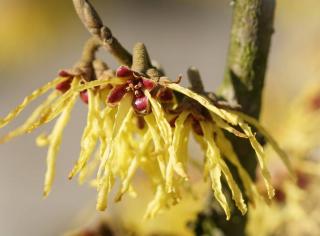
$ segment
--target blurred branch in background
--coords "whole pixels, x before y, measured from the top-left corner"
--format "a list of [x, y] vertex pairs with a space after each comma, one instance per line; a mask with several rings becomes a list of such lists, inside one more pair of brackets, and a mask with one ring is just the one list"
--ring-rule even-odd
[[[261, 107], [262, 95], [272, 33], [273, 33], [273, 23], [275, 7], [275, 0], [238, 0], [232, 2], [233, 8], [233, 18], [230, 42], [227, 65], [225, 76], [220, 92], [226, 99], [236, 102], [240, 104], [244, 113], [254, 117], [259, 118]], [[247, 216], [242, 216], [240, 212], [234, 207], [234, 212], [230, 221], [226, 221], [224, 215], [217, 207], [217, 205], [211, 196], [207, 206], [199, 215], [195, 227], [196, 235], [213, 235], [215, 226], [222, 231], [224, 235], [245, 235]], [[237, 140], [230, 137], [233, 142], [234, 149], [240, 158], [241, 163], [247, 170], [251, 177], [255, 180], [256, 168], [257, 165], [254, 151], [250, 150], [250, 143], [246, 140]], [[237, 176], [236, 170], [232, 173]]]

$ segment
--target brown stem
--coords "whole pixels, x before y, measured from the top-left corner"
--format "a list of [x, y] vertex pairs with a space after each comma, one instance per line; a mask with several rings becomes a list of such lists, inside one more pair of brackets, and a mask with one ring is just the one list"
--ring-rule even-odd
[[201, 94], [205, 94], [205, 92], [201, 77], [199, 72], [197, 68], [195, 67], [190, 67], [187, 72], [189, 81], [191, 85], [192, 90], [197, 93]]
[[73, 73], [78, 74], [82, 74], [86, 80], [90, 81], [96, 79], [96, 77], [94, 71], [94, 62], [96, 59], [96, 54], [97, 50], [101, 47], [101, 42], [98, 38], [94, 37], [90, 37], [92, 38], [88, 39], [83, 48], [81, 59], [79, 61], [74, 67], [73, 69]]
[[132, 56], [119, 42], [112, 34], [111, 30], [106, 26], [104, 26], [102, 21], [97, 12], [92, 5], [88, 0], [73, 0], [74, 6], [79, 17], [84, 25], [92, 35], [96, 37], [101, 40], [103, 46], [115, 57], [119, 64], [127, 65], [127, 66], [131, 67], [132, 63]]
[[95, 56], [97, 51], [101, 46], [101, 41], [95, 37], [92, 37], [85, 43], [82, 54], [81, 59], [81, 63], [86, 64], [90, 64], [95, 60]]

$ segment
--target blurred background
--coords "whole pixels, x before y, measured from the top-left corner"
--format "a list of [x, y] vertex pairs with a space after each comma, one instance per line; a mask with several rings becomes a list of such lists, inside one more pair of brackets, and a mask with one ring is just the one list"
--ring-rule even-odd
[[[223, 77], [232, 13], [231, 2], [227, 0], [159, 0], [155, 1], [145, 0], [127, 1], [123, 0], [94, 0], [93, 2], [103, 19], [123, 45], [130, 50], [135, 42], [142, 41], [147, 45], [152, 58], [160, 62], [169, 77], [174, 78], [180, 73], [185, 73], [188, 67], [192, 65], [198, 67], [203, 77], [207, 90], [215, 90]], [[67, 176], [78, 155], [80, 137], [86, 116], [84, 105], [79, 103], [73, 114], [72, 120], [65, 133], [61, 150], [58, 158], [56, 180], [51, 195], [46, 199], [42, 199], [42, 187], [45, 170], [45, 162], [46, 150], [37, 148], [34, 139], [41, 132], [18, 138], [9, 143], [0, 146], [0, 235], [13, 236], [17, 235], [48, 236], [59, 235], [84, 221], [88, 216], [93, 217], [101, 214], [93, 211], [96, 197], [95, 190], [86, 186], [78, 187], [76, 181], [68, 181]], [[58, 0], [52, 1], [30, 0], [0, 0], [0, 117], [4, 116], [27, 95], [40, 86], [53, 79], [61, 68], [69, 68], [78, 60], [84, 43], [89, 36], [74, 11], [72, 1]], [[320, 2], [316, 0], [283, 0], [277, 2], [275, 22], [275, 33], [273, 38], [266, 83], [263, 117], [263, 123], [275, 133], [284, 125], [279, 122], [279, 117], [285, 116], [286, 108], [304, 86], [320, 79], [320, 16], [319, 12]], [[1, 135], [23, 121], [35, 106], [31, 106], [10, 127], [1, 130]], [[108, 64], [115, 67], [115, 61], [103, 51], [99, 55], [107, 60]], [[190, 214], [196, 210], [191, 207], [187, 210]], [[116, 212], [118, 205], [109, 210]]]

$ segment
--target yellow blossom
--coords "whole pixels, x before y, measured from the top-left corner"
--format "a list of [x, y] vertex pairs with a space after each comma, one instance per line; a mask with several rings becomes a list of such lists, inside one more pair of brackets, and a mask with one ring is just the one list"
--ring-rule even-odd
[[[229, 140], [224, 136], [224, 131], [229, 132], [239, 138], [248, 139], [256, 153], [269, 198], [274, 197], [274, 190], [271, 184], [269, 171], [266, 166], [263, 147], [258, 142], [252, 130], [251, 125], [264, 135], [267, 140], [279, 154], [286, 164], [289, 164], [285, 154], [271, 137], [256, 120], [239, 112], [217, 107], [207, 98], [166, 79], [148, 77], [125, 67], [120, 67], [115, 74], [106, 76], [103, 72], [98, 79], [90, 81], [86, 78], [86, 74], [61, 73], [59, 78], [37, 90], [29, 96], [12, 112], [6, 117], [0, 120], [0, 127], [7, 125], [31, 102], [54, 87], [61, 92], [55, 91], [41, 104], [24, 124], [14, 131], [3, 137], [0, 141], [5, 142], [16, 136], [30, 132], [42, 125], [52, 121], [58, 117], [56, 124], [51, 133], [47, 136], [43, 134], [37, 139], [39, 145], [48, 145], [47, 170], [45, 178], [44, 191], [45, 197], [50, 192], [54, 178], [56, 158], [61, 144], [63, 131], [70, 118], [70, 113], [79, 95], [88, 106], [87, 123], [84, 129], [80, 145], [80, 154], [77, 162], [70, 173], [69, 178], [79, 175], [80, 184], [96, 170], [97, 174], [92, 183], [98, 190], [97, 209], [102, 210], [107, 209], [108, 195], [119, 181], [120, 185], [115, 201], [120, 201], [125, 194], [136, 195], [132, 181], [137, 172], [143, 171], [149, 178], [153, 186], [154, 198], [148, 205], [145, 218], [153, 218], [158, 212], [179, 202], [183, 196], [185, 184], [189, 182], [189, 176], [187, 167], [189, 163], [188, 145], [191, 134], [199, 144], [203, 151], [203, 175], [205, 180], [209, 179], [216, 199], [224, 210], [228, 220], [231, 214], [228, 201], [223, 191], [221, 179], [225, 178], [232, 194], [232, 198], [243, 215], [247, 212], [247, 206], [242, 191], [236, 182], [227, 164], [226, 159], [236, 167], [244, 187], [245, 193], [249, 200], [254, 204], [259, 196], [254, 183], [241, 164]], [[179, 93], [194, 104], [194, 108], [183, 108], [182, 102], [175, 99], [174, 93]]]

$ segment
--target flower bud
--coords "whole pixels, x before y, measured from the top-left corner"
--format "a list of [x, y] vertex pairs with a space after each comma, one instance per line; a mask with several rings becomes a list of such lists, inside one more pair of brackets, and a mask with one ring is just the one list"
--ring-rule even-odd
[[63, 93], [67, 92], [70, 88], [71, 86], [72, 78], [70, 78], [56, 85], [56, 90], [57, 90]]
[[119, 77], [127, 77], [131, 76], [133, 72], [132, 71], [131, 69], [125, 66], [120, 66], [116, 71], [116, 76]]
[[148, 99], [146, 96], [140, 96], [142, 97], [138, 97], [133, 100], [133, 106], [136, 112], [140, 114], [148, 114], [150, 111], [150, 107]]
[[150, 91], [156, 86], [155, 82], [150, 79], [142, 79], [142, 81], [144, 88]]
[[120, 85], [112, 89], [107, 99], [107, 101], [109, 104], [113, 104], [117, 103], [123, 98], [127, 91], [126, 92], [126, 88], [127, 86], [125, 85]]
[[72, 77], [75, 75], [72, 75], [72, 74], [65, 70], [62, 70], [57, 74], [61, 77]]

